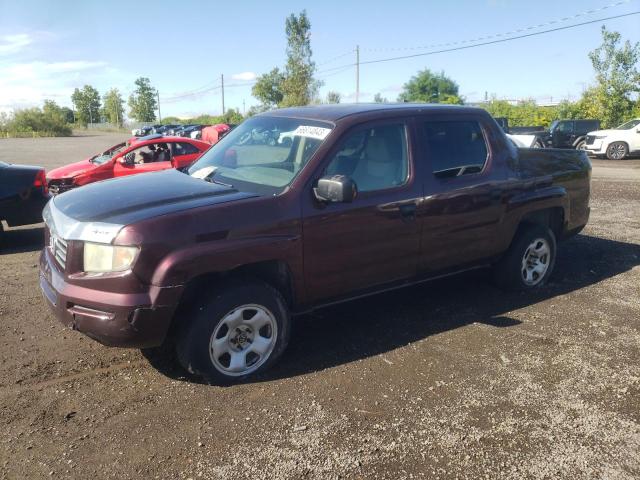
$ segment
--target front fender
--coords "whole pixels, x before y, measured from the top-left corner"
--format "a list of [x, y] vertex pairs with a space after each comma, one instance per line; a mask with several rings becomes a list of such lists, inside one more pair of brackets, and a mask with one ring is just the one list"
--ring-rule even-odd
[[275, 260], [283, 262], [288, 265], [293, 277], [294, 285], [301, 285], [302, 279], [302, 244], [300, 235], [263, 235], [244, 239], [229, 238], [196, 244], [171, 252], [160, 261], [152, 276], [151, 283], [157, 286], [172, 286], [185, 284], [194, 278], [204, 274], [229, 272], [241, 267], [262, 262]]

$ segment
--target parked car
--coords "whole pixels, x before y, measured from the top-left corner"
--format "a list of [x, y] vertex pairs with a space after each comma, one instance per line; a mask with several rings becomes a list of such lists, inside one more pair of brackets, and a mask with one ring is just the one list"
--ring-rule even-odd
[[206, 142], [212, 145], [215, 144], [223, 138], [231, 129], [228, 125], [224, 124], [216, 124], [211, 126], [206, 127], [201, 129], [201, 139]]
[[[599, 128], [600, 120], [577, 119], [561, 120], [553, 121], [548, 131], [545, 131], [543, 127], [509, 127], [508, 119], [503, 117], [499, 117], [495, 120], [506, 132], [515, 137], [516, 135], [520, 143], [529, 143], [532, 148], [563, 148], [584, 149], [586, 142], [586, 136], [589, 131]], [[534, 139], [529, 142], [532, 136]]]
[[[491, 266], [497, 283], [509, 289], [532, 290], [547, 282], [556, 262], [557, 242], [579, 232], [588, 221], [591, 165], [584, 151], [516, 149], [486, 111], [474, 108], [440, 105], [364, 104], [302, 107], [271, 111], [248, 119], [207, 152], [185, 174], [173, 170], [97, 183], [54, 198], [45, 210], [47, 244], [40, 257], [40, 285], [48, 304], [63, 323], [109, 346], [148, 347], [162, 344], [169, 334], [176, 340], [177, 357], [187, 370], [218, 384], [246, 378], [270, 367], [287, 347], [294, 315], [327, 305], [483, 266]], [[296, 132], [289, 149], [264, 144], [242, 145], [239, 141], [252, 130]], [[65, 245], [69, 254], [63, 259], [55, 257], [57, 244]]]
[[42, 167], [17, 165], [0, 162], [0, 244], [2, 243], [3, 229], [3, 220], [10, 227], [33, 224], [42, 222], [42, 212], [50, 197], [48, 192], [45, 171]]
[[545, 137], [545, 143], [547, 147], [556, 148], [565, 148], [584, 149], [586, 145], [586, 137], [588, 132], [596, 130], [600, 127], [600, 120], [595, 120], [577, 119], [575, 120], [557, 120], [552, 123], [548, 132]]
[[51, 193], [55, 195], [79, 186], [106, 179], [128, 175], [167, 169], [183, 169], [189, 167], [210, 145], [202, 141], [179, 137], [164, 137], [159, 134], [144, 137], [134, 138], [127, 142], [118, 144], [101, 153], [84, 160], [51, 170], [47, 175], [47, 182]]
[[587, 134], [584, 149], [590, 154], [597, 156], [605, 156], [609, 159], [614, 160], [621, 160], [632, 154], [636, 154], [640, 153], [640, 117], [627, 122], [614, 129], [593, 131]]
[[516, 147], [521, 148], [543, 148], [538, 141], [538, 137], [535, 135], [522, 135], [506, 134], [507, 138], [508, 138], [513, 142]]
[[160, 134], [167, 135], [168, 131], [172, 129], [181, 126], [178, 124], [165, 124], [167, 125], [162, 125], [153, 129], [152, 134]]
[[200, 131], [203, 127], [203, 125], [202, 125], [196, 124], [198, 125], [191, 125], [187, 126], [179, 132], [179, 136], [193, 138], [192, 135], [193, 132]]
[[544, 138], [546, 137], [544, 127], [540, 126], [532, 126], [510, 127], [509, 122], [507, 117], [494, 117], [495, 121], [515, 144], [520, 148], [544, 148], [546, 143]]
[[157, 124], [159, 125], [152, 125], [142, 126], [136, 129], [132, 129], [132, 135], [136, 137], [139, 137], [148, 135], [153, 133], [154, 129], [161, 127], [161, 125]]

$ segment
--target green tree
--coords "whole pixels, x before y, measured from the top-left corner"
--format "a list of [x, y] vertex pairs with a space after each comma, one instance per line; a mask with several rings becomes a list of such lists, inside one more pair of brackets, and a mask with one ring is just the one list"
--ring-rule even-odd
[[287, 60], [282, 87], [283, 95], [281, 106], [293, 106], [308, 105], [316, 98], [321, 83], [314, 80], [315, 64], [312, 60], [312, 51], [310, 41], [310, 35], [311, 23], [304, 9], [298, 16], [292, 14], [286, 19], [285, 28], [287, 39]]
[[110, 123], [119, 126], [123, 124], [124, 106], [124, 99], [117, 88], [112, 88], [103, 96], [103, 117]]
[[621, 35], [617, 32], [608, 31], [604, 25], [601, 30], [603, 43], [589, 54], [596, 76], [596, 86], [589, 92], [593, 98], [592, 109], [598, 111], [604, 128], [614, 127], [621, 123], [631, 115], [634, 108], [633, 94], [640, 92], [640, 73], [638, 69], [638, 63], [640, 59], [640, 43], [631, 44], [627, 39], [621, 46]]
[[219, 123], [234, 124], [238, 124], [242, 122], [244, 118], [238, 109], [228, 109], [222, 117]]
[[141, 77], [135, 80], [136, 88], [129, 98], [128, 103], [130, 109], [129, 114], [134, 120], [141, 122], [150, 122], [156, 119], [155, 111], [157, 107], [157, 103], [156, 98], [157, 92], [151, 85], [149, 78]]
[[382, 93], [376, 93], [374, 97], [374, 102], [377, 103], [388, 103], [388, 99], [383, 97], [381, 94]]
[[81, 90], [77, 88], [74, 91], [71, 97], [74, 107], [77, 113], [77, 122], [82, 126], [86, 127], [88, 123], [100, 122], [100, 113], [101, 105], [99, 92], [93, 87], [89, 85], [85, 85]]
[[284, 97], [283, 88], [284, 78], [284, 74], [276, 67], [268, 73], [258, 76], [255, 84], [252, 88], [252, 95], [260, 101], [263, 107], [263, 110], [268, 110], [276, 107], [281, 104]]
[[40, 135], [53, 136], [70, 136], [72, 132], [66, 123], [59, 107], [52, 101], [46, 101], [42, 109], [36, 107], [22, 110], [17, 110], [10, 116], [4, 115], [0, 117], [0, 129], [9, 133], [36, 133]]
[[459, 95], [459, 88], [456, 82], [448, 77], [442, 72], [438, 74], [433, 73], [428, 69], [424, 69], [410, 79], [403, 87], [403, 92], [398, 96], [398, 101], [403, 102], [445, 103], [452, 104], [462, 104], [463, 100]]
[[333, 91], [329, 91], [327, 94], [326, 99], [326, 103], [331, 104], [339, 104], [341, 101], [341, 96], [339, 92]]
[[61, 107], [61, 111], [65, 120], [66, 123], [70, 124], [74, 123], [75, 117], [73, 110], [67, 107]]

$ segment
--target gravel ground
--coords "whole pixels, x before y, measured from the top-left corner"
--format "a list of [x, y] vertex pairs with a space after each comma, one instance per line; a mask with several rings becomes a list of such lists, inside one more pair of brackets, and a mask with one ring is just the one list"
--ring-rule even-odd
[[[61, 326], [49, 313], [38, 290], [37, 259], [42, 243], [41, 227], [17, 229], [7, 232], [7, 245], [0, 258], [0, 478], [160, 478], [196, 479], [257, 478], [371, 478], [638, 479], [640, 471], [640, 159], [620, 162], [594, 161], [591, 222], [582, 234], [561, 245], [553, 281], [536, 294], [506, 294], [489, 285], [486, 272], [480, 271], [350, 303], [298, 319], [288, 352], [274, 370], [252, 383], [223, 388], [202, 385], [178, 368], [168, 353], [107, 348]], [[0, 140], [0, 160], [54, 167], [115, 144], [125, 136], [100, 135], [66, 139]]]

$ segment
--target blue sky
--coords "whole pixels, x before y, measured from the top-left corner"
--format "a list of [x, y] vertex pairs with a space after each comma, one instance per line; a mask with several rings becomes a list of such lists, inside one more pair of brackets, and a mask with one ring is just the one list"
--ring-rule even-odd
[[[189, 96], [182, 95], [216, 86], [221, 74], [225, 74], [225, 106], [244, 109], [258, 102], [251, 96], [250, 82], [255, 76], [285, 63], [284, 21], [288, 14], [306, 9], [312, 23], [312, 46], [319, 76], [325, 83], [321, 92], [338, 91], [346, 102], [355, 100], [355, 67], [338, 68], [355, 62], [355, 45], [360, 45], [362, 61], [431, 51], [428, 45], [465, 41], [556, 21], [549, 26], [527, 30], [533, 32], [640, 10], [640, 0], [522, 1], [498, 0], [454, 1], [374, 1], [270, 2], [246, 0], [233, 2], [159, 1], [30, 1], [0, 0], [0, 110], [40, 104], [46, 97], [68, 106], [73, 88], [92, 83], [101, 93], [115, 86], [128, 97], [136, 77], [147, 76], [160, 93], [163, 116], [221, 112], [220, 89]], [[593, 81], [593, 71], [587, 53], [599, 45], [601, 24], [620, 32], [625, 40], [640, 41], [640, 14], [504, 43], [379, 64], [363, 65], [360, 72], [361, 101], [370, 101], [377, 92], [394, 101], [404, 83], [423, 67], [444, 72], [459, 84], [461, 93], [470, 101], [482, 99], [486, 92], [499, 98], [534, 98], [541, 102], [576, 97]], [[605, 8], [597, 13], [582, 12]]]

